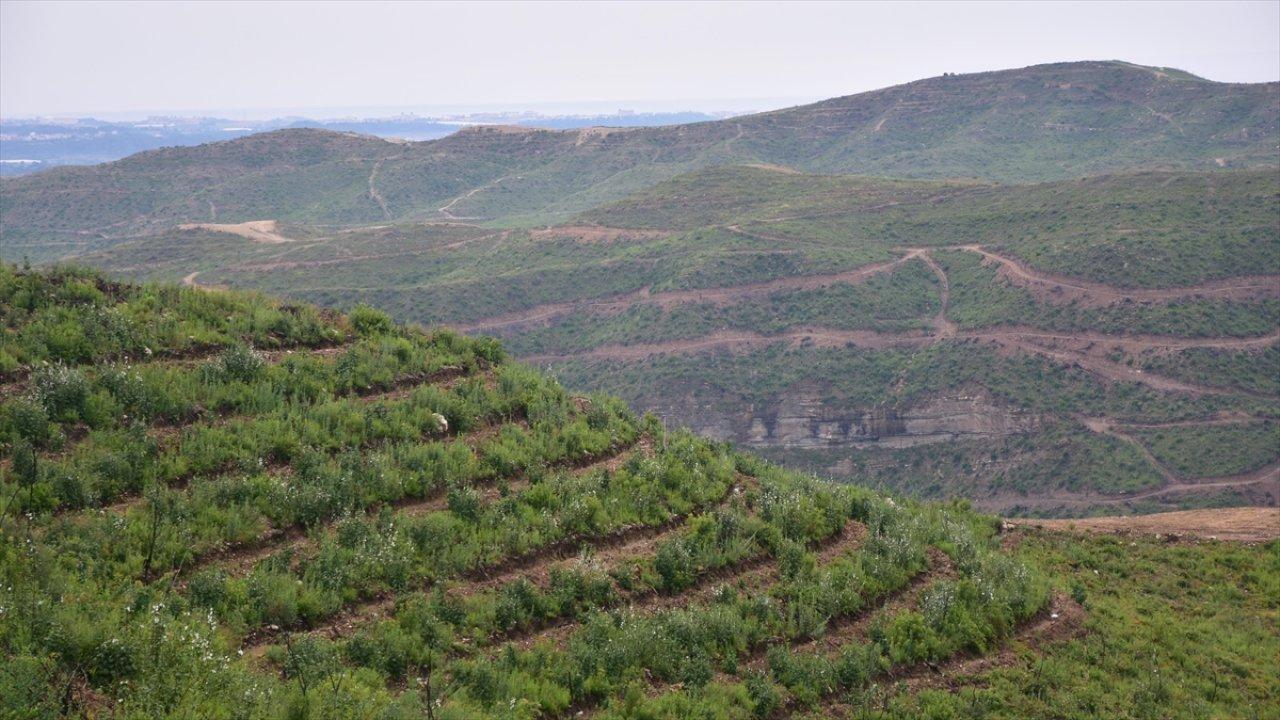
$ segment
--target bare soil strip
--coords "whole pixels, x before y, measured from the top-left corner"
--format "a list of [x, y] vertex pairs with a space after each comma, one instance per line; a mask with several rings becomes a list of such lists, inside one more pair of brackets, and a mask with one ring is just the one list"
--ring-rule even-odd
[[532, 230], [529, 235], [536, 239], [547, 239], [568, 238], [584, 244], [653, 239], [660, 239], [672, 234], [672, 231], [644, 229], [637, 229], [590, 225], [581, 225], [577, 226], [552, 226], [544, 229]]
[[[617, 547], [644, 541], [671, 531], [692, 515], [709, 510], [709, 505], [669, 519], [657, 525], [639, 525], [622, 527], [599, 536], [566, 538], [463, 574], [462, 578], [472, 585], [499, 585], [519, 575], [536, 573], [544, 566], [576, 555], [584, 548], [590, 548], [599, 555]], [[384, 594], [351, 605], [328, 622], [305, 631], [310, 634], [339, 638], [385, 615], [395, 606], [394, 594]], [[586, 473], [602, 469], [615, 469], [626, 459], [618, 460], [630, 448], [622, 448], [603, 457], [573, 463], [574, 472]], [[282, 629], [269, 627], [259, 629], [245, 638], [244, 647], [256, 649], [253, 654], [260, 655], [279, 635]], [[735, 484], [715, 505], [727, 502], [734, 494]]]
[[368, 179], [369, 193], [370, 197], [376, 202], [382, 211], [385, 218], [389, 220], [392, 219], [392, 215], [384, 198], [378, 190], [376, 184], [376, 178], [382, 164], [386, 158], [379, 158], [374, 164]]
[[1274, 504], [1280, 500], [1280, 462], [1242, 474], [1215, 478], [1206, 478], [1193, 482], [1181, 482], [1143, 491], [1121, 494], [1099, 494], [1087, 492], [1071, 492], [1060, 490], [1033, 496], [1004, 494], [975, 499], [974, 506], [988, 512], [997, 512], [1010, 507], [1058, 509], [1070, 507], [1085, 508], [1104, 506], [1126, 506], [1136, 501], [1174, 494], [1202, 493], [1207, 490], [1234, 490], [1242, 492], [1259, 504]]
[[1110, 425], [1123, 427], [1127, 429], [1154, 430], [1173, 428], [1194, 427], [1226, 426], [1250, 424], [1264, 422], [1266, 418], [1253, 416], [1246, 413], [1227, 411], [1221, 411], [1209, 417], [1185, 420], [1158, 422], [1123, 421], [1112, 418], [1104, 418]]
[[[1084, 608], [1069, 596], [1058, 594], [1052, 597], [1048, 606], [1024, 625], [994, 654], [983, 656], [964, 654], [954, 656], [940, 663], [923, 663], [891, 672], [884, 679], [897, 692], [915, 693], [925, 689], [939, 689], [953, 692], [980, 683], [982, 674], [997, 668], [1011, 666], [1019, 662], [1019, 651], [1024, 648], [1038, 654], [1048, 646], [1069, 641], [1086, 633]], [[837, 693], [834, 699], [823, 704], [819, 711], [828, 717], [844, 717], [853, 713], [854, 708], [847, 707]], [[795, 708], [789, 708], [780, 716], [789, 717]]]
[[[396, 401], [405, 398], [416, 389], [427, 386], [447, 387], [468, 376], [461, 368], [447, 367], [428, 375], [409, 375], [394, 381], [391, 389], [373, 388], [358, 389], [355, 395], [361, 402]], [[161, 446], [175, 442], [180, 438], [179, 432], [182, 428], [200, 424], [218, 426], [241, 420], [249, 420], [257, 416], [240, 414], [229, 414], [212, 418], [195, 418], [184, 421], [153, 426], [147, 433], [158, 439]], [[99, 507], [61, 508], [54, 511], [55, 515], [83, 513], [111, 512], [122, 513], [141, 503], [143, 499], [140, 493], [130, 492], [118, 496], [112, 504]], [[185, 489], [195, 478], [213, 478], [231, 471], [231, 467], [208, 470], [175, 479], [167, 485], [168, 489], [175, 490]], [[269, 465], [269, 469], [281, 469], [280, 464]], [[68, 453], [74, 446], [60, 451], [59, 455]], [[46, 459], [55, 456], [41, 455]]]
[[1000, 268], [999, 275], [1013, 283], [1031, 290], [1037, 299], [1057, 304], [1073, 303], [1086, 308], [1095, 308], [1126, 302], [1163, 303], [1189, 298], [1212, 297], [1233, 300], [1247, 300], [1265, 297], [1280, 297], [1280, 275], [1265, 275], [1229, 278], [1186, 287], [1150, 289], [1143, 288], [1125, 289], [1076, 278], [1055, 275], [1034, 270], [1019, 260], [994, 253], [977, 245], [965, 245], [958, 248], [981, 255], [986, 262], [998, 264]]
[[[902, 587], [879, 598], [870, 599], [866, 607], [855, 613], [830, 619], [821, 638], [788, 642], [793, 651], [832, 653], [852, 639], [863, 635], [873, 620], [891, 609], [912, 606], [927, 586], [936, 579], [953, 575], [954, 571], [949, 558], [935, 548], [929, 548], [929, 568], [915, 576]], [[768, 641], [751, 648], [737, 663], [740, 668], [756, 671], [767, 671], [767, 650], [782, 641]], [[845, 540], [827, 549], [820, 564], [825, 564], [850, 547]], [[593, 704], [583, 703], [576, 708], [578, 717], [586, 718], [593, 717], [600, 708]], [[651, 686], [648, 692], [649, 696], [658, 696], [677, 688], [672, 684], [658, 683]], [[718, 679], [734, 683], [740, 678], [721, 674]], [[857, 533], [857, 542], [861, 542], [862, 534]]]
[[1132, 436], [1119, 430], [1105, 418], [1083, 418], [1082, 422], [1090, 431], [1100, 434], [1109, 435], [1129, 444], [1137, 449], [1147, 462], [1156, 469], [1168, 485], [1175, 485], [1181, 482], [1181, 478], [1151, 453], [1145, 445]]
[[[955, 332], [954, 339], [988, 340], [1013, 350], [1037, 354], [1066, 365], [1074, 365], [1111, 380], [1144, 384], [1161, 391], [1193, 394], [1250, 395], [1242, 390], [1196, 385], [1153, 374], [1103, 357], [1099, 346], [1086, 351], [1048, 347], [1040, 343], [1079, 343], [1117, 347], [1134, 351], [1148, 349], [1182, 350], [1192, 348], [1246, 349], [1270, 346], [1280, 341], [1280, 332], [1252, 338], [1186, 338], [1159, 336], [1112, 336], [1095, 333], [1059, 334], [1015, 326], [1011, 327]], [[772, 335], [764, 335], [750, 331], [718, 331], [700, 337], [644, 344], [603, 345], [579, 353], [531, 355], [523, 358], [526, 362], [541, 363], [588, 359], [635, 361], [659, 355], [696, 353], [720, 349], [743, 352], [784, 342], [794, 347], [839, 347], [854, 346], [876, 349], [927, 344], [936, 340], [936, 335], [911, 332], [899, 333], [803, 327]]]
[[[955, 326], [946, 319], [950, 288], [946, 274], [929, 254], [929, 248], [902, 248], [905, 254], [895, 262], [879, 263], [841, 273], [795, 277], [729, 287], [655, 293], [646, 290], [598, 299], [547, 304], [490, 318], [460, 327], [466, 333], [546, 323], [570, 313], [583, 311], [620, 312], [637, 303], [654, 303], [664, 308], [691, 302], [726, 303], [788, 289], [814, 289], [840, 282], [858, 282], [873, 274], [891, 269], [902, 262], [917, 257], [922, 258], [942, 281], [943, 309], [935, 321], [939, 337], [949, 337], [955, 334]], [[1072, 278], [1062, 278], [1030, 269], [1018, 260], [991, 252], [978, 245], [935, 247], [979, 253], [986, 261], [1000, 264], [1002, 276], [1037, 292], [1037, 298], [1056, 304], [1074, 303], [1087, 307], [1098, 307], [1125, 302], [1164, 303], [1187, 298], [1206, 297], [1241, 300], [1280, 296], [1280, 274], [1231, 278], [1188, 287], [1152, 289], [1124, 289]], [[663, 231], [641, 231], [588, 227], [549, 228], [536, 233], [575, 235], [604, 239], [637, 236], [641, 233], [662, 235]]]
[[947, 274], [927, 251], [916, 251], [918, 255], [934, 273], [940, 281], [941, 306], [939, 312], [934, 321], [937, 338], [945, 338], [954, 337], [957, 332], [957, 326], [947, 318], [947, 311], [949, 307], [950, 293], [950, 283]]
[[178, 226], [180, 230], [207, 230], [235, 235], [261, 244], [277, 244], [295, 242], [295, 238], [289, 238], [279, 234], [277, 220], [258, 220], [232, 224], [206, 223], [186, 223]]
[[1142, 384], [1163, 392], [1176, 392], [1194, 395], [1243, 395], [1265, 399], [1270, 397], [1234, 388], [1223, 388], [1193, 384], [1146, 372], [1142, 369], [1101, 357], [1100, 353], [1047, 347], [1035, 340], [1064, 341], [1105, 342], [1117, 347], [1134, 348], [1155, 348], [1173, 350], [1201, 347], [1215, 347], [1237, 349], [1270, 345], [1278, 340], [1275, 335], [1244, 339], [1206, 339], [1162, 338], [1159, 342], [1149, 338], [1098, 336], [1084, 334], [1077, 336], [1061, 336], [1042, 333], [1024, 333], [1000, 332], [974, 336], [991, 340], [1007, 348], [1042, 356], [1061, 364], [1079, 367], [1109, 380]]
[[268, 272], [280, 270], [319, 267], [334, 265], [349, 265], [371, 260], [380, 260], [392, 258], [404, 258], [435, 254], [474, 243], [497, 238], [503, 238], [508, 231], [503, 231], [472, 237], [442, 245], [428, 246], [407, 250], [379, 253], [370, 253], [359, 255], [352, 254], [334, 258], [307, 260], [285, 260], [281, 259], [264, 262], [246, 263], [226, 266], [224, 269], [231, 272]]
[[793, 346], [842, 347], [849, 345], [879, 349], [891, 347], [924, 345], [932, 341], [932, 336], [922, 333], [906, 333], [896, 334], [859, 330], [835, 330], [809, 327], [797, 329], [773, 335], [764, 335], [750, 331], [718, 331], [696, 338], [674, 340], [654, 343], [622, 345], [614, 344], [600, 346], [579, 353], [530, 355], [522, 358], [526, 363], [551, 362], [579, 359], [599, 359], [629, 361], [640, 360], [657, 355], [693, 353], [721, 349], [736, 351], [747, 351], [779, 343], [787, 343]]
[[1205, 509], [1134, 516], [1118, 516], [1075, 519], [1016, 519], [1005, 521], [1010, 525], [1021, 528], [1040, 528], [1049, 530], [1128, 535], [1155, 535], [1254, 543], [1265, 543], [1280, 537], [1280, 507], [1243, 507], [1239, 508]]
[[[624, 596], [625, 606], [630, 613], [647, 615], [708, 601], [725, 586], [735, 586], [754, 589], [768, 588], [778, 579], [778, 557], [767, 553], [763, 553], [741, 559], [726, 566], [710, 570], [699, 576], [693, 585], [677, 594], [664, 594], [651, 591]], [[531, 628], [506, 634], [498, 641], [514, 641], [523, 650], [546, 641], [560, 646], [581, 624], [577, 619], [567, 619], [545, 628]], [[825, 539], [817, 545], [817, 564], [821, 567], [836, 557], [859, 546], [865, 537], [865, 527], [852, 520], [840, 531]], [[658, 542], [654, 542], [651, 547], [622, 558], [614, 564], [643, 556], [651, 556]]]
[[[821, 636], [808, 640], [793, 642], [791, 646], [793, 652], [832, 655], [852, 640], [865, 638], [868, 630], [876, 619], [896, 610], [915, 606], [923, 592], [934, 582], [955, 576], [955, 571], [949, 557], [935, 548], [930, 547], [928, 551], [928, 568], [915, 576], [902, 587], [879, 598], [870, 599], [866, 607], [855, 613], [830, 619]], [[767, 645], [755, 650], [744, 662], [748, 667], [758, 670], [765, 670]]]
[[546, 323], [568, 314], [584, 312], [621, 312], [636, 304], [651, 304], [667, 309], [681, 304], [696, 303], [725, 304], [752, 297], [766, 296], [783, 290], [812, 290], [839, 283], [857, 283], [877, 274], [891, 271], [911, 259], [924, 256], [923, 251], [911, 250], [901, 257], [891, 261], [876, 263], [837, 273], [783, 278], [734, 286], [669, 291], [653, 293], [647, 288], [624, 294], [589, 300], [546, 304], [523, 310], [492, 317], [479, 322], [457, 327], [460, 332], [471, 333]]
[[436, 210], [448, 221], [465, 220], [476, 220], [482, 218], [476, 217], [466, 217], [454, 215], [451, 210], [457, 203], [470, 198], [480, 192], [496, 186], [505, 180], [511, 179], [514, 176], [504, 176], [495, 179], [483, 185], [474, 188], [467, 192], [455, 197], [440, 207]]

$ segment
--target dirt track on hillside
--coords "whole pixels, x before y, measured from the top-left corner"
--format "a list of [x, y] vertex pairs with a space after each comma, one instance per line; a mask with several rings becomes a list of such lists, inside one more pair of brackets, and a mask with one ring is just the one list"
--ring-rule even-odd
[[1117, 534], [1147, 534], [1183, 536], [1254, 543], [1266, 542], [1280, 537], [1280, 508], [1270, 507], [1208, 509], [1162, 513], [1150, 515], [1102, 517], [1079, 519], [1025, 520], [1021, 519], [1009, 521], [1013, 526], [1041, 528], [1054, 530]]
[[1091, 508], [1109, 506], [1124, 507], [1134, 502], [1163, 496], [1203, 492], [1207, 490], [1237, 490], [1257, 506], [1268, 506], [1280, 501], [1280, 464], [1274, 464], [1238, 475], [1179, 482], [1133, 493], [1111, 494], [1058, 490], [1032, 495], [1009, 493], [973, 498], [974, 506], [983, 511], [997, 513], [1007, 512], [1011, 508], [1059, 511], [1069, 508]]
[[1267, 275], [1229, 278], [1186, 287], [1148, 289], [1144, 288], [1119, 288], [1077, 278], [1056, 275], [1035, 270], [1016, 259], [991, 252], [978, 245], [964, 245], [955, 248], [979, 254], [984, 258], [984, 263], [994, 263], [1000, 266], [999, 275], [1014, 284], [1030, 290], [1040, 300], [1056, 304], [1075, 303], [1085, 308], [1100, 307], [1125, 302], [1164, 303], [1190, 298], [1211, 297], [1232, 300], [1247, 300], [1262, 297], [1280, 297], [1280, 275]]
[[[928, 250], [962, 250], [974, 252], [1001, 266], [1001, 276], [1036, 293], [1037, 299], [1060, 305], [1074, 302], [1085, 307], [1097, 307], [1126, 302], [1167, 302], [1195, 297], [1218, 297], [1225, 300], [1252, 300], [1261, 297], [1280, 297], [1280, 275], [1257, 275], [1245, 278], [1232, 278], [1187, 287], [1128, 290], [1073, 278], [1065, 278], [1031, 269], [1020, 261], [986, 250], [976, 244], [930, 248], [909, 247], [901, 258], [891, 263], [875, 263], [842, 273], [822, 274], [690, 291], [652, 292], [644, 290], [593, 300], [558, 302], [495, 316], [457, 328], [464, 332], [480, 332], [534, 323], [543, 323], [574, 311], [621, 311], [641, 302], [669, 307], [687, 302], [725, 302], [785, 290], [812, 290], [839, 282], [857, 282], [914, 258], [923, 259], [942, 282], [942, 312], [934, 322], [943, 338], [955, 333], [955, 325], [945, 318], [950, 297], [950, 281]], [[632, 231], [620, 228], [564, 227], [535, 231], [535, 237], [580, 236], [602, 241], [614, 238], [644, 237], [637, 233], [667, 234], [659, 231]]]
[[1172, 486], [1180, 483], [1181, 479], [1170, 469], [1150, 452], [1148, 448], [1136, 438], [1116, 428], [1110, 420], [1105, 418], [1085, 418], [1081, 421], [1092, 432], [1109, 435], [1129, 444], [1137, 449], [1143, 456], [1161, 475], [1168, 485]]
[[368, 179], [369, 193], [370, 197], [378, 204], [386, 219], [392, 219], [392, 215], [386, 202], [385, 199], [377, 188], [376, 181], [378, 173], [382, 164], [386, 158], [379, 158], [374, 164]]
[[[1110, 380], [1138, 383], [1166, 392], [1179, 392], [1191, 395], [1253, 395], [1237, 389], [1210, 387], [1152, 374], [1108, 356], [1109, 350], [1119, 350], [1131, 355], [1150, 350], [1178, 351], [1201, 347], [1243, 350], [1280, 343], [1280, 332], [1258, 337], [1194, 338], [1149, 336], [1116, 336], [1094, 332], [1048, 332], [1026, 327], [1005, 327], [960, 331], [946, 316], [952, 288], [946, 272], [932, 257], [931, 250], [916, 246], [898, 259], [841, 272], [698, 290], [651, 293], [648, 288], [603, 299], [543, 305], [490, 318], [459, 328], [464, 332], [487, 332], [549, 324], [565, 315], [587, 311], [618, 314], [635, 304], [654, 304], [664, 309], [687, 302], [733, 302], [784, 290], [811, 290], [839, 282], [858, 282], [874, 274], [887, 272], [912, 259], [921, 259], [940, 281], [942, 308], [934, 320], [932, 337], [921, 333], [883, 333], [822, 328], [799, 328], [769, 336], [748, 331], [720, 331], [696, 338], [635, 345], [607, 345], [574, 354], [526, 356], [535, 363], [573, 359], [640, 360], [650, 356], [722, 349], [741, 351], [778, 342], [826, 347], [852, 345], [874, 348], [912, 345], [951, 338], [988, 341], [1010, 350], [1039, 355], [1061, 364], [1073, 365]], [[1160, 290], [1126, 290], [1083, 281], [1070, 281], [1035, 271], [1015, 260], [984, 250], [978, 245], [950, 246], [951, 250], [969, 250], [1002, 265], [1002, 272], [1016, 281], [1054, 288], [1051, 300], [1103, 305], [1121, 301], [1165, 302], [1191, 296], [1250, 297], [1280, 294], [1280, 279], [1272, 275], [1208, 283], [1195, 287]]]
[[[955, 332], [949, 339], [989, 341], [1007, 349], [1040, 355], [1059, 363], [1080, 368], [1113, 381], [1140, 383], [1161, 391], [1191, 394], [1250, 395], [1244, 391], [1193, 384], [1153, 374], [1104, 357], [1102, 347], [1079, 350], [1048, 347], [1039, 343], [1059, 341], [1117, 346], [1131, 350], [1152, 348], [1175, 350], [1198, 348], [1244, 349], [1267, 346], [1280, 342], [1280, 332], [1254, 338], [1188, 338], [1149, 336], [1110, 336], [1093, 333], [1057, 334], [1017, 326], [1005, 328]], [[581, 359], [635, 361], [658, 355], [693, 353], [721, 349], [743, 352], [783, 343], [796, 347], [838, 347], [853, 346], [876, 349], [927, 344], [943, 339], [940, 335], [913, 332], [885, 333], [873, 331], [804, 327], [773, 335], [765, 335], [749, 331], [718, 331], [699, 337], [652, 343], [600, 346], [577, 353], [531, 355], [521, 358], [527, 362], [542, 363]]]
[[603, 312], [620, 312], [638, 303], [657, 305], [664, 309], [687, 303], [704, 303], [721, 304], [787, 290], [812, 290], [839, 283], [857, 283], [877, 274], [890, 271], [913, 258], [922, 257], [922, 251], [912, 250], [894, 260], [867, 265], [837, 273], [791, 277], [734, 286], [671, 291], [652, 293], [646, 288], [634, 292], [598, 299], [540, 305], [529, 309], [497, 316], [457, 328], [463, 332], [472, 333], [533, 324], [548, 321], [567, 314], [586, 311]]

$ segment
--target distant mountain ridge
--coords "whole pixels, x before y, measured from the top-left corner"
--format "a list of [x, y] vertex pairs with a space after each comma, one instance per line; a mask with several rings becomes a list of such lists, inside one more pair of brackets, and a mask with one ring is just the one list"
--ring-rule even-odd
[[968, 75], [949, 75], [787, 109], [717, 121], [649, 128], [595, 128], [559, 131], [522, 128], [475, 127], [438, 140], [403, 143], [317, 130], [284, 130], [195, 147], [151, 151], [100, 166], [61, 169], [3, 181], [0, 226], [7, 237], [57, 233], [131, 234], [183, 222], [239, 222], [266, 218], [320, 224], [356, 224], [420, 219], [459, 220], [515, 225], [552, 223], [690, 170], [723, 164], [768, 163], [812, 172], [851, 173], [910, 178], [964, 177], [1015, 183], [1069, 178], [1135, 168], [1192, 169], [1275, 166], [1277, 126], [1280, 116], [1280, 83], [1239, 85], [1213, 82], [1179, 71], [1114, 62], [1076, 62]]

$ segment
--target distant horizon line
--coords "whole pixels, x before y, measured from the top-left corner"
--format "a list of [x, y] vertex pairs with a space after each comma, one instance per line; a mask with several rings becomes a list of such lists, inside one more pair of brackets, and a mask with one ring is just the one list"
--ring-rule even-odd
[[89, 111], [0, 114], [0, 121], [9, 122], [25, 120], [98, 120], [110, 122], [125, 122], [159, 118], [212, 119], [257, 122], [292, 119], [323, 121], [386, 119], [398, 117], [414, 117], [424, 119], [447, 118], [490, 113], [556, 116], [698, 112], [708, 114], [758, 112], [817, 101], [823, 98], [792, 96], [782, 97], [622, 100], [455, 103], [412, 105], [373, 105], [196, 109], [161, 109], [97, 112]]

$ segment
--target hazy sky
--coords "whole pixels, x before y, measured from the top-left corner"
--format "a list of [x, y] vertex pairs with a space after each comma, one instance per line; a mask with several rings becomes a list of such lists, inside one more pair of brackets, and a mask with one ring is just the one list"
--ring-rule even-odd
[[245, 116], [286, 109], [498, 106], [517, 110], [538, 103], [606, 102], [633, 108], [736, 109], [748, 98], [774, 104], [848, 94], [948, 72], [969, 72], [1075, 59], [1115, 59], [1181, 68], [1218, 81], [1255, 82], [1280, 80], [1280, 2], [1130, 3], [939, 3], [897, 4], [639, 3], [465, 4], [355, 3], [35, 2], [0, 0], [0, 115], [218, 111]]

